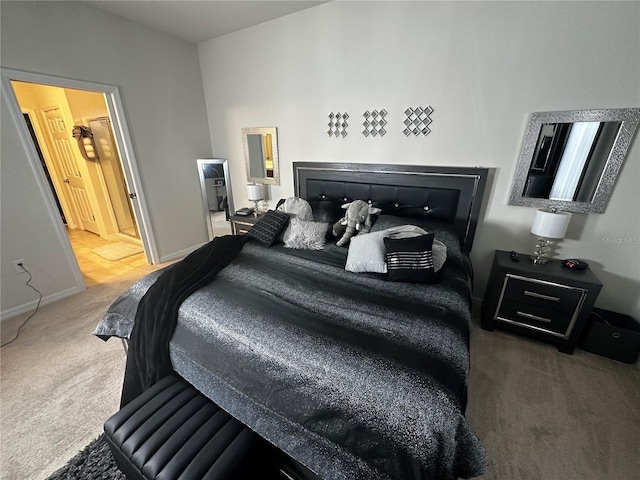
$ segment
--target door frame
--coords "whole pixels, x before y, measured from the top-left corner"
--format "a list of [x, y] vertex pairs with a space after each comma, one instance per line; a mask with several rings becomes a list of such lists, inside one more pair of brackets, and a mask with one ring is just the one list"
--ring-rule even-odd
[[7, 101], [9, 112], [15, 124], [37, 183], [44, 196], [50, 200], [46, 205], [47, 212], [52, 219], [55, 227], [54, 231], [65, 248], [65, 253], [78, 285], [84, 288], [84, 283], [80, 269], [55, 203], [51, 189], [47, 181], [30, 134], [22, 116], [22, 112], [11, 84], [12, 80], [55, 86], [65, 88], [103, 92], [105, 98], [119, 155], [129, 192], [136, 195], [135, 201], [131, 201], [147, 261], [151, 264], [161, 263], [138, 167], [119, 89], [115, 86], [11, 69], [0, 68], [0, 88]]

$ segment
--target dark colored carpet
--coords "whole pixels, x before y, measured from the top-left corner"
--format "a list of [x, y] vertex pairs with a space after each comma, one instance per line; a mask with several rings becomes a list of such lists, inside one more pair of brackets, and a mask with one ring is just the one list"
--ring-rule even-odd
[[103, 434], [76, 455], [63, 467], [51, 475], [47, 480], [126, 480], [125, 476], [117, 467], [112, 456], [108, 445], [104, 439]]

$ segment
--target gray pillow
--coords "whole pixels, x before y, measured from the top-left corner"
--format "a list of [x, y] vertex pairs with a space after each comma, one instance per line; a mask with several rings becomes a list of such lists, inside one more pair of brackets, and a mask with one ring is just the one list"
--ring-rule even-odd
[[323, 222], [305, 221], [293, 217], [290, 222], [285, 243], [285, 248], [300, 249], [319, 250], [324, 248], [326, 241], [326, 232], [329, 224]]
[[356, 235], [351, 238], [345, 268], [345, 270], [353, 272], [362, 272], [387, 273], [386, 259], [385, 261], [386, 250], [383, 239], [388, 235], [388, 231], [382, 231]]
[[291, 218], [296, 218], [305, 221], [314, 221], [311, 205], [304, 199], [296, 197], [288, 197], [283, 203], [278, 206], [276, 210], [289, 214]]
[[[346, 271], [359, 272], [387, 273], [386, 254], [386, 248], [384, 242], [384, 238], [408, 238], [423, 235], [427, 232], [417, 226], [409, 225], [401, 225], [380, 231], [357, 235], [351, 238], [345, 269]], [[445, 262], [447, 257], [447, 248], [445, 244], [434, 238], [432, 248], [434, 271], [440, 270]]]
[[[277, 206], [276, 210], [288, 214], [291, 219], [296, 218], [305, 221], [313, 221], [314, 219], [311, 207], [307, 200], [297, 197], [288, 197], [286, 200]], [[291, 224], [289, 224], [282, 234], [280, 240], [286, 244], [291, 236]]]

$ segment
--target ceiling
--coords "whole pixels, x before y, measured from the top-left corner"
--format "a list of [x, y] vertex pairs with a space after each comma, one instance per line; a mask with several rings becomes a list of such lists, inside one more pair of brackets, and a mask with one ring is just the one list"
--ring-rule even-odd
[[80, 0], [86, 3], [144, 25], [192, 42], [197, 43], [240, 30], [328, 2], [326, 1], [290, 0], [198, 0]]

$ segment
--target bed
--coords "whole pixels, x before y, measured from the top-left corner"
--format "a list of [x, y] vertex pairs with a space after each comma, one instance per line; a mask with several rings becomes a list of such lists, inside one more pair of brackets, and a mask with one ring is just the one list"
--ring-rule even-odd
[[[472, 271], [469, 255], [479, 217], [488, 170], [473, 168], [295, 162], [294, 169], [295, 196], [306, 199], [314, 210], [314, 219], [330, 223], [340, 212], [340, 205], [359, 198], [381, 209], [370, 235], [403, 225], [419, 226], [447, 246], [446, 260], [432, 284], [387, 280], [385, 273], [345, 271], [351, 251], [328, 240], [323, 250], [293, 249], [280, 244], [268, 247], [242, 236], [219, 237], [171, 267], [144, 277], [114, 302], [94, 333], [104, 339], [114, 336], [131, 338], [123, 398], [130, 378], [150, 382], [163, 362], [224, 409], [320, 477], [328, 479], [424, 479], [443, 480], [475, 477], [484, 473], [486, 454], [464, 415], [467, 398]], [[154, 369], [152, 374], [138, 374], [146, 368]]]

